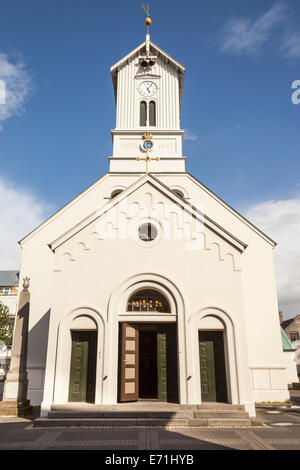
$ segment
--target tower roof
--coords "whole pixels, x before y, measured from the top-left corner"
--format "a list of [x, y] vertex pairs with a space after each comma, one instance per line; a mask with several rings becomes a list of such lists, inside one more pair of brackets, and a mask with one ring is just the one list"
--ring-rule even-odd
[[135, 49], [128, 54], [119, 61], [113, 65], [110, 69], [112, 76], [115, 98], [116, 100], [117, 92], [117, 75], [119, 70], [125, 65], [132, 60], [140, 55], [146, 54], [146, 48], [149, 44], [151, 54], [163, 57], [166, 62], [173, 64], [177, 71], [179, 75], [179, 98], [181, 103], [182, 94], [184, 78], [184, 75], [186, 68], [180, 63], [158, 46], [151, 41], [147, 39]]

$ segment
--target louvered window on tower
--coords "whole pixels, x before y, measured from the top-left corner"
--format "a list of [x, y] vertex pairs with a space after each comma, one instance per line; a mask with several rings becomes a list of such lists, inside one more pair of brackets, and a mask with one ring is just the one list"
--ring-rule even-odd
[[140, 126], [146, 126], [147, 120], [147, 105], [145, 101], [141, 101], [140, 104]]
[[149, 125], [152, 126], [156, 126], [156, 102], [154, 101], [150, 101], [149, 106]]

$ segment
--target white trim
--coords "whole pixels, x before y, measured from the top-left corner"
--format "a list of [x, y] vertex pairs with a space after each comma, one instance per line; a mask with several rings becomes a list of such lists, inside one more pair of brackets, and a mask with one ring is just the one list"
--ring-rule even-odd
[[169, 314], [161, 314], [151, 315], [151, 312], [147, 312], [147, 314], [143, 314], [136, 312], [127, 312], [123, 313], [119, 313], [118, 316], [118, 321], [121, 322], [135, 322], [160, 323], [164, 323], [168, 322], [173, 323], [177, 321], [177, 315]]

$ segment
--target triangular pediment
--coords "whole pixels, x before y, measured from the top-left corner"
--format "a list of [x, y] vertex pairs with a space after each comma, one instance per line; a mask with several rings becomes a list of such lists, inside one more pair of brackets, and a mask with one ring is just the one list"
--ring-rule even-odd
[[[124, 65], [132, 60], [139, 55], [146, 53], [146, 40], [136, 48], [111, 67], [110, 70], [112, 74], [120, 69]], [[166, 52], [151, 41], [149, 41], [150, 47], [150, 53], [157, 55], [161, 55], [163, 57], [169, 62], [173, 64], [179, 70], [184, 73], [185, 71], [185, 67], [175, 59]]]
[[184, 239], [188, 244], [189, 249], [196, 249], [201, 246], [206, 250], [217, 249], [220, 259], [224, 259], [226, 255], [237, 256], [246, 249], [246, 245], [216, 223], [202, 212], [200, 207], [193, 206], [174, 193], [166, 186], [152, 175], [144, 175], [133, 184], [103, 206], [92, 213], [49, 245], [54, 252], [78, 234], [83, 232], [89, 227], [88, 231], [99, 240], [104, 240], [110, 237], [124, 239], [130, 231], [130, 224], [151, 219], [157, 221], [167, 235], [177, 240]]

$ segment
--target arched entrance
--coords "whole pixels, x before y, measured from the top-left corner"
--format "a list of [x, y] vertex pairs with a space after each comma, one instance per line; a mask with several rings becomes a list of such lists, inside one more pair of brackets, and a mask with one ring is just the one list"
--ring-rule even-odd
[[171, 307], [166, 297], [157, 290], [147, 288], [136, 291], [128, 298], [126, 309], [128, 313], [132, 312], [135, 317], [135, 322], [119, 322], [119, 384], [118, 391], [119, 401], [155, 400], [159, 401], [178, 402], [177, 326], [177, 322], [171, 321], [165, 323], [161, 321], [162, 316], [171, 314]]
[[103, 353], [104, 331], [104, 323], [101, 315], [94, 307], [75, 307], [68, 315], [62, 319], [58, 329], [57, 354], [56, 364], [54, 378], [54, 389], [52, 393], [49, 386], [49, 396], [53, 394], [53, 404], [64, 404], [68, 402], [82, 402], [102, 403], [103, 371]]
[[195, 403], [211, 401], [214, 402], [225, 402], [235, 404], [240, 404], [238, 380], [237, 361], [236, 342], [234, 326], [228, 314], [221, 310], [215, 307], [208, 307], [190, 317], [189, 321], [190, 327], [193, 362], [193, 375], [195, 379], [193, 385], [193, 400]]

